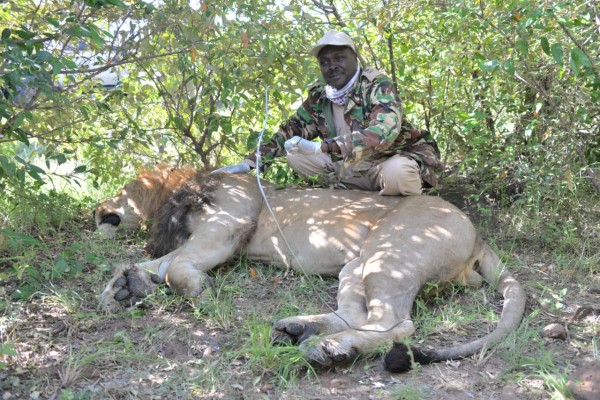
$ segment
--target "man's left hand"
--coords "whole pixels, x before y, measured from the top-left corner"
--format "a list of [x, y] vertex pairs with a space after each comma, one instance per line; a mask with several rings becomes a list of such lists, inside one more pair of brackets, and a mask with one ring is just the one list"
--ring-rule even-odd
[[295, 136], [285, 142], [284, 147], [288, 154], [316, 155], [321, 153], [321, 142], [315, 142], [307, 140], [297, 136]]

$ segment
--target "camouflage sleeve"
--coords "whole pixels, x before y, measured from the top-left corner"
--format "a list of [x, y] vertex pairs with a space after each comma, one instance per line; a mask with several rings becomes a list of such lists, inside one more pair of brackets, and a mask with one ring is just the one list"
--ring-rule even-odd
[[[315, 119], [314, 114], [308, 111], [312, 109], [315, 101], [314, 96], [309, 96], [297, 110], [290, 119], [280, 126], [279, 131], [274, 134], [269, 142], [264, 144], [261, 148], [261, 152], [262, 156], [268, 159], [285, 155], [284, 142], [294, 136], [299, 136], [305, 139], [312, 140], [319, 136], [318, 126]], [[256, 162], [256, 150], [245, 158]]]
[[403, 111], [401, 102], [393, 87], [392, 81], [386, 75], [380, 75], [371, 82], [367, 81], [365, 90], [363, 111], [364, 121], [352, 118], [351, 123], [351, 134], [339, 136], [334, 139], [339, 146], [345, 162], [352, 164], [370, 158], [379, 153], [384, 151], [394, 144], [395, 147], [403, 145], [399, 137]]

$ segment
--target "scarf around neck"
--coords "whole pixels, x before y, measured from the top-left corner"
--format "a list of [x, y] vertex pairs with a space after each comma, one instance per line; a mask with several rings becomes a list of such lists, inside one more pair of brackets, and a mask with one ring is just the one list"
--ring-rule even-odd
[[358, 67], [354, 75], [350, 81], [341, 89], [337, 89], [329, 85], [325, 85], [325, 93], [327, 98], [334, 103], [338, 105], [345, 106], [347, 103], [350, 92], [357, 80], [359, 76], [360, 72], [360, 67]]

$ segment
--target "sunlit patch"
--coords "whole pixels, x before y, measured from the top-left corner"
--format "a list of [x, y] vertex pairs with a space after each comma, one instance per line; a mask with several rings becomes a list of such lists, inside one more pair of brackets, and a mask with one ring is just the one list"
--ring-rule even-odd
[[431, 209], [435, 210], [442, 213], [451, 213], [453, 210], [449, 208], [433, 207]]
[[438, 241], [445, 239], [451, 239], [453, 236], [451, 232], [446, 229], [445, 229], [440, 226], [434, 226], [434, 227], [426, 229], [423, 235], [430, 239]]
[[420, 244], [424, 243], [424, 240], [420, 237], [416, 235], [412, 235], [414, 236], [411, 236], [411, 240], [416, 243]]
[[309, 243], [316, 249], [324, 248], [330, 245], [326, 234], [327, 233], [320, 229], [316, 228], [311, 230], [308, 237]]

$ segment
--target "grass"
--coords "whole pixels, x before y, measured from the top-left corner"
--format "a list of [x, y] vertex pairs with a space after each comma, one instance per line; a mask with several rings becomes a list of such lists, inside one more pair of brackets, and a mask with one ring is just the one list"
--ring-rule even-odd
[[296, 385], [301, 375], [318, 382], [318, 377], [314, 369], [304, 358], [303, 352], [296, 346], [273, 346], [270, 341], [271, 325], [263, 322], [261, 316], [255, 315], [245, 322], [243, 331], [248, 332], [243, 339], [243, 344], [239, 350], [232, 352], [236, 360], [243, 360], [244, 364], [255, 376], [255, 384], [262, 380], [274, 378], [277, 384], [285, 388]]

